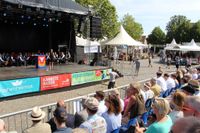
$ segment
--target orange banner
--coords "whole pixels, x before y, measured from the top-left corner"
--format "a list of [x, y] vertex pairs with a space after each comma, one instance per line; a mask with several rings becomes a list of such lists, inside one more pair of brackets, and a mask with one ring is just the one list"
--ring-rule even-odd
[[49, 90], [53, 89], [57, 89], [70, 86], [71, 84], [71, 74], [61, 74], [61, 75], [45, 76], [41, 77], [41, 91]]

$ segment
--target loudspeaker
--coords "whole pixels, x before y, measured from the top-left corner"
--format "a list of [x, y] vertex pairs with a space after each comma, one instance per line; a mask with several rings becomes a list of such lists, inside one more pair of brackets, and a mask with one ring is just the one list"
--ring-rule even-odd
[[102, 33], [101, 26], [102, 25], [101, 18], [100, 17], [92, 16], [90, 18], [90, 38], [101, 38], [102, 37]]

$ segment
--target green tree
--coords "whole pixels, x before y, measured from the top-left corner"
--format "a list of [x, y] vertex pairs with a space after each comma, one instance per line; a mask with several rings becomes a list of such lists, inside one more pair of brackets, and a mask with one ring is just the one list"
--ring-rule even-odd
[[149, 35], [147, 39], [148, 43], [153, 44], [161, 44], [161, 45], [165, 44], [166, 39], [166, 35], [165, 34], [161, 29], [160, 27], [155, 27], [152, 31], [150, 35]]
[[134, 39], [139, 40], [141, 36], [143, 33], [143, 29], [141, 24], [135, 21], [135, 19], [133, 18], [134, 17], [128, 14], [125, 14], [121, 22], [123, 26], [129, 35], [134, 38]]
[[190, 20], [188, 20], [186, 16], [178, 15], [174, 15], [176, 16], [172, 16], [166, 27], [167, 32], [166, 39], [168, 43], [174, 38], [176, 39], [177, 43], [186, 42], [190, 41], [190, 33], [191, 25]]
[[191, 34], [191, 39], [193, 39], [197, 42], [200, 42], [200, 19], [199, 21], [193, 24], [190, 32]]
[[108, 37], [109, 38], [114, 36], [119, 30], [119, 23], [117, 21], [117, 15], [115, 7], [111, 4], [109, 0], [101, 0], [101, 2], [98, 0], [76, 0], [76, 2], [86, 7], [89, 7], [90, 4], [96, 15], [101, 17], [102, 21], [102, 32], [104, 37]]

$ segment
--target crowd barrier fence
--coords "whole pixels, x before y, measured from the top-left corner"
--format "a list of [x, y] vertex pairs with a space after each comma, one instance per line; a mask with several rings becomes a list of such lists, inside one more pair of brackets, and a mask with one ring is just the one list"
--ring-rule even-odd
[[[32, 109], [33, 108], [29, 108], [29, 109], [24, 110], [7, 114], [0, 116], [0, 120], [1, 119], [5, 120], [6, 130], [11, 131], [16, 131], [19, 133], [20, 133], [25, 129], [31, 126], [32, 125], [32, 121], [28, 117]], [[83, 97], [93, 96], [96, 93], [90, 93], [90, 94], [73, 98], [71, 99], [64, 100], [66, 105], [67, 113], [72, 114], [74, 114], [82, 109], [81, 101]], [[46, 112], [46, 116], [44, 120], [42, 121], [46, 122], [51, 118], [53, 117], [53, 111], [55, 110], [56, 106], [56, 102], [54, 103], [49, 104], [41, 106], [40, 107], [41, 109]], [[113, 89], [105, 90], [104, 91], [106, 95], [113, 91], [114, 90], [118, 89], [120, 93], [121, 98], [124, 99], [125, 97], [126, 90], [128, 89], [129, 85], [124, 85]], [[147, 80], [138, 81], [142, 83], [143, 83], [151, 79], [145, 79]]]

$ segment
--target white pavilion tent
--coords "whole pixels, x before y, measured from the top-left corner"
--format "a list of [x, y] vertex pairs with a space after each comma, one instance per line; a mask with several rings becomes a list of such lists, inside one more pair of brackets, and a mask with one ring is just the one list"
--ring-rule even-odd
[[124, 30], [123, 26], [121, 26], [120, 29], [120, 31], [117, 35], [117, 36], [112, 39], [104, 44], [103, 45], [118, 46], [126, 45], [129, 46], [134, 46], [138, 47], [143, 46], [147, 46], [135, 40]]
[[195, 42], [193, 38], [191, 41], [191, 42], [186, 45], [183, 45], [182, 47], [183, 51], [200, 51], [200, 46], [198, 46]]
[[193, 38], [191, 41], [191, 42], [185, 45], [173, 44], [174, 45], [171, 44], [166, 47], [165, 46], [165, 50], [180, 51], [188, 52], [191, 51], [200, 51], [200, 46], [198, 46], [195, 42]]
[[163, 49], [168, 50], [180, 50], [180, 49], [182, 46], [181, 45], [176, 43], [175, 39], [173, 39], [171, 43], [166, 45], [167, 46]]

